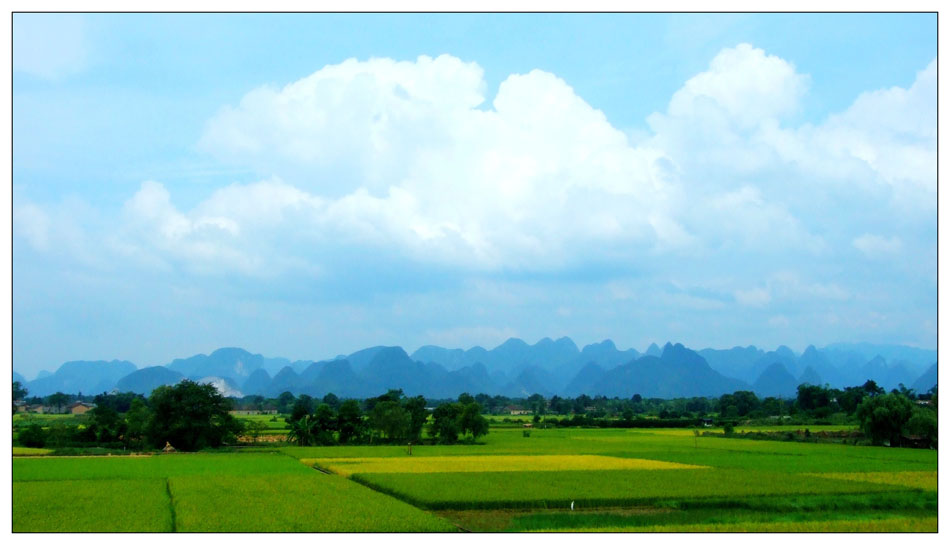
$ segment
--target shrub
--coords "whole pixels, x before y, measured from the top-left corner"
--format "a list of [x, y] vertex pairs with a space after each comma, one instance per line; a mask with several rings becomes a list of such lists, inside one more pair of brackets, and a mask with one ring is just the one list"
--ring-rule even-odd
[[18, 437], [20, 444], [27, 447], [40, 448], [44, 447], [46, 445], [47, 433], [37, 424], [32, 424], [20, 432]]

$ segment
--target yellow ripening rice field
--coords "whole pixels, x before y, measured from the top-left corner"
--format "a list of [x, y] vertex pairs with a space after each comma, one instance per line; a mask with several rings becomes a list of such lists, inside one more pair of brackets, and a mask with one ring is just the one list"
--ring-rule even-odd
[[12, 447], [13, 456], [42, 456], [51, 454], [53, 451], [50, 449], [39, 448], [21, 447]]
[[843, 480], [888, 484], [933, 491], [937, 491], [937, 471], [901, 471], [899, 472], [863, 472], [841, 473], [809, 473], [810, 476]]
[[306, 465], [319, 467], [344, 476], [371, 473], [440, 473], [485, 472], [558, 471], [583, 470], [654, 470], [699, 469], [707, 467], [655, 460], [591, 455], [537, 455], [531, 456], [509, 455], [492, 455], [488, 456], [446, 456], [393, 458], [389, 457], [369, 458], [312, 458], [300, 460]]

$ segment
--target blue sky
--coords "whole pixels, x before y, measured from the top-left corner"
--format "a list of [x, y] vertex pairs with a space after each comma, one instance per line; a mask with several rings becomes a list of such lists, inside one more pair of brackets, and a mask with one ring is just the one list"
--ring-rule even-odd
[[936, 16], [880, 14], [564, 15], [16, 15], [14, 19], [13, 276], [14, 368], [30, 375], [72, 359], [127, 359], [146, 366], [228, 345], [291, 358], [321, 359], [374, 344], [492, 346], [514, 335], [528, 340], [568, 335], [581, 345], [610, 337], [622, 348], [672, 340], [696, 347], [755, 344], [767, 348], [858, 340], [936, 346]]

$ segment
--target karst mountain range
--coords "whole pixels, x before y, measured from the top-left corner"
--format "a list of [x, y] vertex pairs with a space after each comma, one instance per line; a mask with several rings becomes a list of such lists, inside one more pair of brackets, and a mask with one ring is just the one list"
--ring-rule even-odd
[[56, 392], [93, 394], [117, 390], [149, 394], [154, 388], [187, 379], [213, 383], [225, 395], [239, 397], [255, 394], [273, 398], [285, 391], [319, 397], [331, 392], [342, 398], [366, 398], [399, 387], [407, 394], [437, 399], [453, 398], [464, 392], [521, 397], [537, 395], [629, 397], [633, 395], [666, 398], [721, 395], [739, 390], [750, 390], [761, 396], [793, 397], [801, 383], [842, 387], [860, 385], [869, 379], [888, 390], [902, 384], [923, 394], [937, 383], [937, 352], [908, 346], [836, 343], [819, 349], [811, 345], [800, 355], [784, 345], [771, 352], [752, 346], [727, 349], [688, 349], [681, 344], [651, 345], [642, 353], [634, 349], [619, 350], [610, 339], [579, 348], [568, 336], [554, 340], [545, 338], [532, 345], [514, 337], [490, 350], [478, 346], [467, 350], [425, 345], [411, 354], [397, 346], [378, 346], [320, 361], [267, 357], [238, 348], [224, 348], [161, 365], [141, 368], [129, 361], [72, 361], [62, 364], [54, 373], [42, 372], [31, 382], [14, 371], [14, 377], [27, 387], [31, 395], [45, 396]]

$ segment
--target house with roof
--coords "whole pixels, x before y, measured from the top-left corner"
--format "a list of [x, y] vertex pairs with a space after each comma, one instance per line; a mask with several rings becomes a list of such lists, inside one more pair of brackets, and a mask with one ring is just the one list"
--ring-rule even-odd
[[96, 407], [95, 404], [78, 401], [71, 404], [66, 407], [68, 414], [81, 415]]

